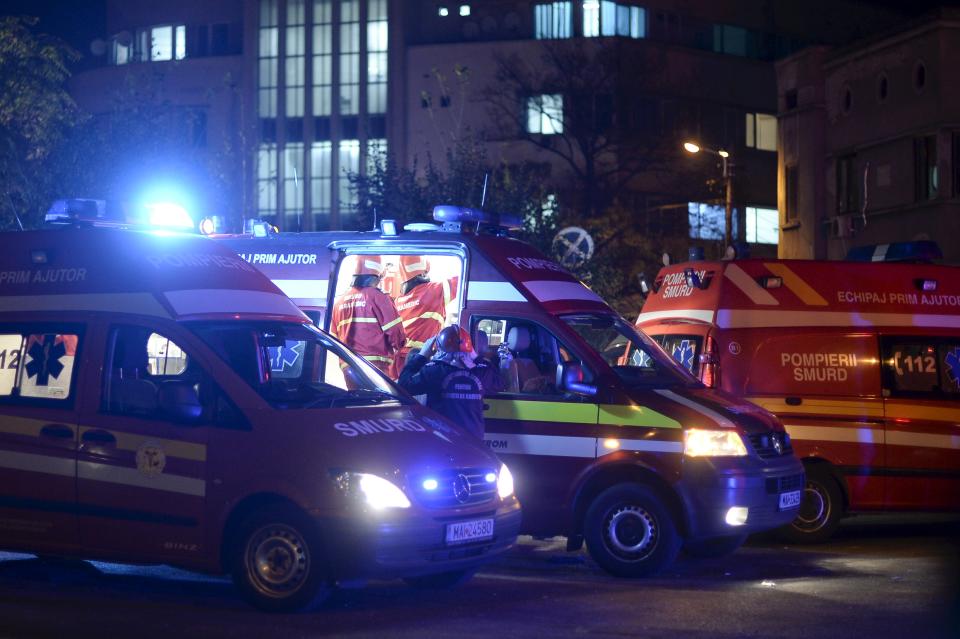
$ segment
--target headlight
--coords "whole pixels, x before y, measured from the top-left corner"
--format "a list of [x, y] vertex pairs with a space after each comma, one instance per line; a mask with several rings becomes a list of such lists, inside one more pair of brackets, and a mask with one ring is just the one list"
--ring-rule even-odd
[[724, 456], [744, 456], [748, 454], [742, 438], [737, 432], [730, 430], [717, 430], [687, 429], [685, 433], [685, 441], [684, 454], [693, 457]]
[[337, 485], [347, 494], [354, 494], [363, 499], [368, 506], [375, 510], [381, 510], [387, 508], [409, 508], [412, 504], [400, 488], [388, 480], [377, 475], [364, 473], [343, 472], [336, 476]]
[[506, 465], [502, 463], [497, 480], [497, 486], [499, 497], [504, 500], [514, 494], [514, 480], [510, 471]]

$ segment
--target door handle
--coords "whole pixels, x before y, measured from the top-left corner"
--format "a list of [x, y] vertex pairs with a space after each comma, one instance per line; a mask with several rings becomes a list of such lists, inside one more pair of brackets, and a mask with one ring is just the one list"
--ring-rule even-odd
[[94, 430], [89, 430], [83, 433], [82, 438], [83, 442], [106, 445], [112, 445], [116, 444], [116, 437], [110, 432], [103, 430], [96, 429]]
[[59, 439], [72, 439], [74, 436], [74, 430], [68, 426], [57, 424], [49, 424], [40, 429], [40, 435], [43, 437]]
[[800, 397], [796, 397], [793, 396], [785, 398], [785, 404], [792, 406], [797, 406], [802, 404], [804, 400]]

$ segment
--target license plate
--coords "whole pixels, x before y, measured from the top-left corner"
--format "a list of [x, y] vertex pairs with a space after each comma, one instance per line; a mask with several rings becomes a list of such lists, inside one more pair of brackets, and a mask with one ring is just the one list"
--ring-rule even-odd
[[490, 539], [493, 537], [494, 523], [494, 519], [481, 519], [448, 524], [446, 528], [446, 544], [453, 545], [478, 540]]
[[794, 491], [787, 492], [779, 494], [779, 510], [785, 510], [799, 506], [801, 501], [801, 490], [796, 490]]

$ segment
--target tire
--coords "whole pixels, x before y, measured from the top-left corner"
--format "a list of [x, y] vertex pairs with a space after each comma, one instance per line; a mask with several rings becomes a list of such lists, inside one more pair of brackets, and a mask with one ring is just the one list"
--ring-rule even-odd
[[730, 536], [722, 536], [698, 540], [686, 541], [683, 547], [684, 552], [691, 557], [706, 559], [719, 558], [733, 553], [743, 544], [746, 539], [747, 535], [732, 535]]
[[319, 605], [333, 592], [333, 585], [328, 577], [317, 525], [304, 514], [292, 506], [279, 505], [267, 507], [248, 516], [239, 527], [232, 546], [231, 563], [233, 581], [245, 598], [256, 607], [269, 612], [294, 612], [311, 609]]
[[843, 515], [844, 506], [842, 490], [839, 483], [829, 471], [808, 467], [805, 486], [798, 515], [791, 523], [777, 530], [777, 536], [784, 541], [800, 544], [824, 542], [833, 535]]
[[587, 510], [584, 522], [584, 536], [589, 553], [596, 563], [615, 576], [633, 578], [655, 574], [673, 562], [679, 553], [681, 542], [673, 518], [661, 497], [650, 487], [638, 484], [619, 484], [605, 490], [596, 497]]
[[475, 567], [469, 569], [452, 571], [415, 577], [404, 578], [404, 582], [408, 585], [413, 588], [425, 590], [443, 590], [456, 588], [464, 584], [472, 578], [476, 571]]

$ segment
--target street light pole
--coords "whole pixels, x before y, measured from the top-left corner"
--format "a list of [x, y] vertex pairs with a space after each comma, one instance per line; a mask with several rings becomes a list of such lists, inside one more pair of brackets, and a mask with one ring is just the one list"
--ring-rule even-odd
[[733, 247], [733, 235], [732, 231], [733, 221], [733, 192], [731, 168], [729, 160], [729, 153], [723, 149], [717, 150], [701, 146], [692, 142], [684, 142], [683, 147], [688, 153], [696, 153], [703, 151], [720, 157], [721, 161], [722, 176], [724, 187], [725, 217], [724, 241], [726, 247]]

